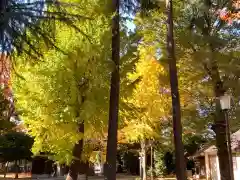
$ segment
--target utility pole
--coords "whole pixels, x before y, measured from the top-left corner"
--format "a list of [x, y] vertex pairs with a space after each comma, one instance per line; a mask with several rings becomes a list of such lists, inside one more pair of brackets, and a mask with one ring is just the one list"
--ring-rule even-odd
[[233, 163], [232, 152], [231, 139], [231, 135], [230, 126], [228, 114], [227, 110], [225, 110], [225, 112], [226, 126], [227, 126], [226, 129], [227, 132], [226, 133], [228, 145], [228, 150], [229, 162], [229, 166], [231, 178], [231, 180], [234, 180], [234, 176]]
[[181, 117], [180, 100], [178, 88], [178, 84], [177, 69], [176, 65], [175, 46], [173, 28], [173, 4], [172, 0], [166, 0], [167, 14], [168, 19], [167, 22], [167, 49], [169, 66], [170, 80], [171, 89], [172, 103], [172, 112], [173, 124], [174, 142], [175, 146], [176, 166], [176, 172], [177, 180], [187, 180], [186, 175], [186, 169], [182, 139], [182, 132]]

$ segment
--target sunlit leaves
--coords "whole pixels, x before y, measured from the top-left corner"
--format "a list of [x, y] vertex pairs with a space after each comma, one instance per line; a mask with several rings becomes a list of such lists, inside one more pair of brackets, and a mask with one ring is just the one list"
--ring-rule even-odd
[[128, 74], [128, 78], [129, 84], [135, 83], [135, 87], [133, 92], [123, 99], [129, 108], [124, 109], [122, 113], [126, 116], [123, 116], [125, 124], [121, 132], [123, 132], [125, 136], [127, 141], [139, 141], [145, 139], [151, 139], [160, 137], [159, 128], [161, 123], [167, 115], [169, 111], [169, 95], [160, 92], [162, 80], [158, 77], [166, 75], [165, 69], [161, 66], [154, 56], [154, 49], [148, 48], [141, 44], [138, 49], [139, 51], [139, 59], [135, 66], [135, 72]]
[[82, 28], [82, 32], [77, 32], [66, 26], [59, 24], [59, 29], [56, 34], [58, 46], [66, 52], [65, 54], [55, 50], [49, 50], [45, 52], [42, 62], [34, 63], [27, 62], [25, 57], [18, 58], [21, 63], [16, 65], [16, 71], [19, 71], [24, 79], [14, 76], [14, 90], [17, 101], [17, 108], [21, 113], [21, 117], [25, 124], [29, 133], [36, 139], [33, 148], [34, 153], [42, 152], [46, 152], [53, 156], [58, 161], [70, 162], [73, 146], [79, 139], [83, 138], [83, 134], [77, 132], [78, 123], [84, 121], [85, 127], [84, 139], [89, 139], [101, 136], [106, 124], [108, 105], [108, 88], [110, 68], [108, 63], [109, 46], [111, 37], [107, 37], [109, 30], [109, 19], [104, 13], [95, 15], [93, 9], [99, 8], [97, 1], [85, 1], [85, 14], [91, 14], [95, 19], [86, 23], [78, 23]]

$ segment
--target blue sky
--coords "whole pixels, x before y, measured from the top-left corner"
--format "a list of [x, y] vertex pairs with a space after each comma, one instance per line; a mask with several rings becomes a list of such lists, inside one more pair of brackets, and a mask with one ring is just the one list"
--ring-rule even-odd
[[136, 26], [135, 25], [133, 22], [134, 21], [128, 20], [126, 22], [127, 28], [128, 26], [129, 31], [133, 31], [131, 32], [135, 31]]

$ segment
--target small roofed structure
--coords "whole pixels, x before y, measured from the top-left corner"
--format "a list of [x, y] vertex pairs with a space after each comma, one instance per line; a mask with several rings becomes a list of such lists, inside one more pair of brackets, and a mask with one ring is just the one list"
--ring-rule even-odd
[[[220, 180], [219, 159], [218, 161], [217, 149], [215, 145], [211, 144], [207, 144], [198, 151], [192, 156], [191, 157], [195, 162], [196, 166], [196, 170], [195, 173], [198, 178], [204, 178], [207, 180]], [[231, 143], [233, 162], [234, 178], [237, 179], [235, 180], [240, 179], [240, 130], [238, 130], [238, 131], [232, 134], [231, 137]]]

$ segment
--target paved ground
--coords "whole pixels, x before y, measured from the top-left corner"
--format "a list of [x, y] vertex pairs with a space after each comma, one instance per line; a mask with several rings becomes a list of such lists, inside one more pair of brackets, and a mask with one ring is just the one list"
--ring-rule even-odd
[[[117, 180], [134, 180], [138, 177], [135, 176], [123, 175], [117, 175]], [[39, 180], [65, 180], [65, 178], [63, 177], [58, 177], [54, 178], [39, 178]], [[92, 177], [88, 177], [89, 180], [103, 180], [104, 178], [100, 176], [96, 176]], [[28, 178], [20, 176], [19, 179], [22, 180], [29, 180], [33, 178]], [[1, 174], [0, 176], [0, 180], [3, 179], [8, 180], [12, 180], [13, 178], [15, 176], [12, 176], [12, 178], [5, 178], [1, 177]]]
[[[117, 178], [117, 180], [134, 180], [138, 177], [134, 176], [122, 175], [118, 175]], [[101, 177], [90, 177], [87, 179], [92, 180], [102, 180], [105, 178]]]
[[[118, 177], [117, 180], [136, 180], [136, 177]], [[88, 180], [104, 180], [104, 178], [98, 177], [89, 177]], [[38, 179], [41, 180], [65, 180], [65, 178], [49, 178], [47, 179]], [[15, 178], [4, 178], [0, 177], [0, 180], [11, 180]], [[31, 178], [19, 178], [19, 180], [31, 180]]]

